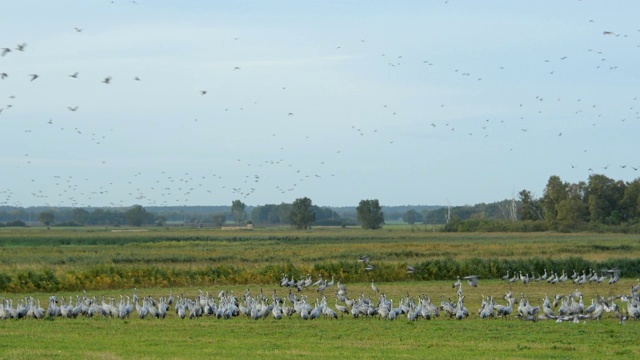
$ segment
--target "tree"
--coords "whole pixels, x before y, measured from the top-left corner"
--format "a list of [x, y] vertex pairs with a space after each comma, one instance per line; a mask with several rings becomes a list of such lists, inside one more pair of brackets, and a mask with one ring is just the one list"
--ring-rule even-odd
[[586, 224], [588, 211], [587, 207], [584, 201], [586, 184], [583, 182], [579, 182], [581, 183], [568, 185], [567, 190], [567, 197], [556, 206], [557, 212], [557, 228], [559, 231], [568, 232], [579, 230]]
[[41, 223], [48, 227], [54, 222], [55, 218], [55, 214], [51, 211], [43, 211], [38, 214], [38, 218]]
[[124, 215], [125, 219], [129, 225], [138, 227], [145, 223], [148, 218], [148, 214], [145, 208], [140, 205], [135, 205], [125, 212]]
[[160, 227], [165, 225], [167, 221], [167, 217], [163, 215], [159, 215], [155, 217], [155, 222], [156, 226], [160, 226]]
[[620, 201], [622, 216], [625, 221], [640, 221], [640, 178], [630, 183], [627, 184], [622, 200]]
[[608, 224], [619, 224], [621, 220], [620, 203], [623, 199], [626, 186], [623, 182], [618, 182], [603, 175], [595, 174], [589, 176], [586, 199], [588, 204], [589, 216], [589, 220], [591, 224], [605, 223]]
[[421, 213], [422, 217], [422, 220], [423, 224], [427, 224], [427, 222], [429, 211], [428, 209], [422, 209]]
[[519, 191], [519, 198], [521, 205], [519, 209], [520, 220], [544, 220], [543, 211], [539, 201], [535, 199], [530, 191], [526, 190]]
[[218, 214], [213, 215], [213, 225], [217, 227], [221, 227], [226, 221], [226, 214], [222, 213], [218, 213]]
[[316, 214], [313, 208], [311, 199], [305, 197], [296, 199], [293, 203], [288, 217], [289, 221], [299, 229], [310, 229], [311, 225], [316, 219]]
[[381, 228], [384, 221], [384, 216], [378, 201], [377, 198], [373, 200], [361, 200], [357, 209], [357, 215], [358, 221], [361, 225], [363, 229], [377, 229]]
[[544, 212], [544, 217], [550, 229], [557, 229], [558, 222], [557, 219], [558, 210], [557, 208], [560, 202], [568, 198], [567, 188], [568, 190], [568, 184], [563, 182], [559, 177], [554, 175], [550, 177], [544, 191], [544, 195], [542, 199], [542, 205]]
[[246, 220], [247, 215], [245, 210], [246, 206], [242, 201], [238, 200], [234, 200], [232, 203], [231, 212], [232, 219], [240, 225], [242, 225]]
[[89, 222], [90, 217], [90, 213], [86, 210], [82, 208], [74, 208], [72, 212], [72, 221], [78, 224], [85, 225]]
[[411, 225], [414, 225], [418, 219], [419, 217], [419, 213], [414, 209], [409, 209], [403, 216], [403, 221]]

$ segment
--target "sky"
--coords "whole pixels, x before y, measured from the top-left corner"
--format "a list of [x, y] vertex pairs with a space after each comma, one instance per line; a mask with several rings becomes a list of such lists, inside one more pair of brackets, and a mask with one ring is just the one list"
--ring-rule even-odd
[[3, 1], [0, 42], [0, 72], [0, 206], [72, 206], [76, 207], [230, 205], [236, 198], [251, 206], [289, 202], [307, 196], [318, 206], [356, 206], [362, 199], [378, 199], [382, 205], [463, 205], [512, 199], [524, 188], [540, 198], [549, 177], [555, 175], [567, 182], [587, 181], [590, 174], [603, 174], [616, 180], [631, 181], [638, 178], [640, 119], [640, 26], [640, 1], [497, 1], [283, 1], [73, 0], [45, 1]]

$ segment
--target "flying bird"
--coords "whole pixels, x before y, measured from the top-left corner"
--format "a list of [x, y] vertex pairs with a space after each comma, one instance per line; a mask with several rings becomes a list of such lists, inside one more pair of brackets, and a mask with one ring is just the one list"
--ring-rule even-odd
[[67, 76], [69, 76], [69, 77], [73, 78], [77, 78], [79, 74], [80, 73], [76, 72]]
[[201, 90], [200, 93], [201, 91], [201, 95], [204, 95], [208, 92], [205, 90]]
[[473, 287], [477, 287], [478, 283], [478, 276], [476, 275], [468, 275], [470, 276], [466, 276], [463, 278], [467, 280], [469, 285]]
[[0, 78], [4, 80], [4, 79], [8, 77], [8, 74], [6, 73], [0, 73]]
[[107, 76], [102, 82], [106, 84], [110, 84], [111, 78], [110, 76]]
[[16, 50], [20, 51], [24, 51], [24, 50], [27, 45], [26, 43], [21, 43], [23, 44], [19, 44], [16, 46]]
[[374, 265], [370, 264], [369, 264], [365, 267], [365, 271], [371, 271], [376, 269], [376, 267]]
[[68, 106], [68, 108], [67, 106], [68, 110], [75, 112], [78, 108], [78, 106], [72, 107]]
[[82, 28], [74, 27], [74, 30], [77, 32], [82, 32], [83, 29]]
[[39, 77], [39, 75], [35, 74], [31, 74], [28, 76], [31, 76], [31, 81], [33, 81]]
[[0, 54], [3, 58], [7, 53], [11, 52], [11, 49], [9, 48], [2, 48], [1, 51], [2, 49], [2, 53]]

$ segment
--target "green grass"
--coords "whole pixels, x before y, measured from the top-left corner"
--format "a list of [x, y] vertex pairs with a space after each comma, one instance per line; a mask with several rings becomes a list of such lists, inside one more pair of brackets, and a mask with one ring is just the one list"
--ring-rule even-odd
[[[413, 297], [427, 293], [437, 305], [441, 296], [455, 298], [451, 284], [457, 275], [481, 274], [480, 285], [476, 290], [464, 285], [465, 303], [473, 315], [463, 321], [449, 320], [443, 316], [431, 321], [408, 322], [404, 316], [395, 321], [344, 318], [304, 321], [298, 317], [253, 321], [243, 316], [225, 321], [212, 318], [181, 320], [172, 312], [166, 319], [104, 319], [0, 320], [0, 359], [65, 358], [99, 359], [268, 358], [416, 358], [602, 358], [637, 357], [640, 353], [637, 337], [640, 321], [627, 321], [624, 326], [610, 313], [601, 320], [577, 324], [542, 321], [534, 323], [511, 319], [482, 320], [475, 315], [483, 296], [494, 296], [500, 304], [510, 285], [497, 279], [508, 270], [541, 273], [545, 267], [551, 271], [567, 271], [617, 266], [623, 269], [623, 278], [617, 285], [589, 284], [580, 287], [587, 305], [596, 295], [611, 296], [628, 292], [640, 272], [640, 239], [636, 236], [616, 234], [566, 234], [546, 233], [524, 234], [452, 234], [434, 233], [427, 227], [389, 226], [377, 231], [365, 231], [360, 229], [320, 228], [307, 231], [284, 229], [257, 229], [253, 231], [222, 231], [207, 229], [181, 229], [151, 228], [144, 232], [113, 232], [105, 228], [39, 229], [0, 229], [0, 297], [17, 299], [32, 296], [41, 300], [44, 308], [49, 295], [74, 296], [87, 289], [89, 296], [127, 296], [137, 286], [141, 295], [166, 296], [170, 290], [194, 298], [200, 288], [213, 294], [226, 289], [241, 296], [248, 287], [254, 295], [262, 289], [269, 296], [275, 288], [281, 297], [289, 291], [277, 285], [283, 273], [299, 277], [310, 274], [343, 279], [352, 297], [361, 295], [376, 297], [369, 285], [373, 278], [380, 290], [397, 301], [408, 293]], [[547, 283], [517, 284], [511, 287], [517, 297], [522, 292], [536, 305], [546, 293], [567, 295], [577, 287], [569, 282], [553, 286]], [[377, 268], [369, 273], [357, 259], [364, 254], [370, 255]], [[304, 290], [312, 303], [319, 295], [313, 290]], [[330, 306], [336, 303], [332, 291], [325, 291]], [[416, 266], [416, 274], [406, 274], [406, 265]]]
[[[449, 279], [459, 273], [474, 273], [486, 278], [497, 278], [509, 270], [540, 274], [546, 269], [565, 270], [620, 267], [623, 271], [622, 276], [640, 277], [640, 241], [637, 236], [616, 234], [566, 234], [546, 233], [524, 234], [445, 234], [390, 226], [376, 232], [357, 229], [323, 228], [306, 231], [261, 228], [254, 231], [225, 231], [206, 229], [180, 229], [152, 228], [142, 232], [111, 232], [103, 228], [43, 229], [1, 229], [0, 234], [0, 291], [12, 292], [123, 288], [127, 287], [186, 286], [225, 284], [269, 283], [279, 279], [284, 272], [297, 277], [309, 274], [338, 275], [348, 281], [365, 281], [369, 275], [357, 260], [361, 255], [368, 254], [377, 267], [378, 279], [399, 281], [415, 279], [426, 280]], [[416, 267], [417, 273], [410, 275], [405, 272], [407, 264]]]
[[[417, 359], [428, 358], [613, 358], [623, 356], [633, 357], [640, 355], [640, 344], [637, 339], [640, 321], [628, 321], [623, 326], [609, 313], [600, 321], [588, 321], [578, 324], [549, 321], [527, 322], [516, 319], [498, 319], [482, 320], [475, 315], [482, 295], [500, 296], [509, 288], [504, 282], [486, 281], [476, 289], [465, 287], [466, 304], [473, 316], [460, 322], [442, 317], [429, 321], [408, 322], [403, 316], [395, 321], [373, 319], [353, 319], [349, 317], [306, 321], [296, 316], [278, 321], [273, 319], [254, 321], [242, 316], [228, 320], [206, 318], [180, 320], [173, 312], [165, 319], [139, 319], [135, 317], [125, 320], [107, 318], [38, 320], [30, 319], [0, 321], [0, 358], [12, 359], [51, 358], [115, 359], [132, 358], [155, 359], [206, 358], [298, 358], [322, 359], [343, 357], [368, 359], [397, 358]], [[440, 295], [455, 296], [449, 282], [427, 282], [377, 283], [380, 290], [396, 300], [408, 292], [414, 297], [427, 292], [438, 304]], [[571, 285], [554, 286], [537, 283], [530, 286], [514, 285], [514, 293], [524, 292], [534, 303], [547, 292], [567, 294], [575, 288]], [[599, 285], [584, 286], [580, 289], [588, 300], [596, 294], [623, 292], [632, 281], [617, 286]], [[368, 284], [347, 284], [350, 293], [374, 296]], [[223, 289], [243, 295], [245, 287], [204, 288], [214, 294]], [[90, 296], [130, 294], [128, 290], [89, 292]], [[167, 295], [167, 289], [139, 289], [139, 294]], [[173, 291], [193, 297], [198, 293], [196, 288], [180, 288]], [[263, 289], [268, 295], [275, 288], [283, 296], [286, 289], [272, 285]], [[48, 294], [19, 294], [23, 296], [32, 295], [45, 300]], [[260, 287], [251, 285], [252, 294], [257, 294]], [[316, 296], [314, 291], [305, 290], [312, 300]], [[329, 297], [328, 302], [333, 305], [333, 298]]]

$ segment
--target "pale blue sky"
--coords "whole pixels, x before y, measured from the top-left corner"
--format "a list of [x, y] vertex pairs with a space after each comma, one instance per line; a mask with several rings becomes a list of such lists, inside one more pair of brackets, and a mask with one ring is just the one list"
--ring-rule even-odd
[[[0, 205], [32, 206], [225, 205], [238, 198], [250, 205], [289, 202], [305, 195], [321, 206], [354, 206], [362, 199], [378, 198], [383, 205], [424, 204], [465, 204], [500, 201], [526, 188], [539, 197], [551, 174], [570, 182], [585, 181], [592, 172], [629, 182], [640, 175], [637, 139], [640, 132], [640, 25], [637, 21], [640, 5], [637, 1], [319, 1], [109, 1], [3, 1], [3, 20], [0, 24], [0, 47], [12, 50], [0, 59], [0, 72], [9, 75], [0, 82]], [[15, 47], [27, 42], [23, 53]], [[40, 75], [33, 82], [28, 74]]]

